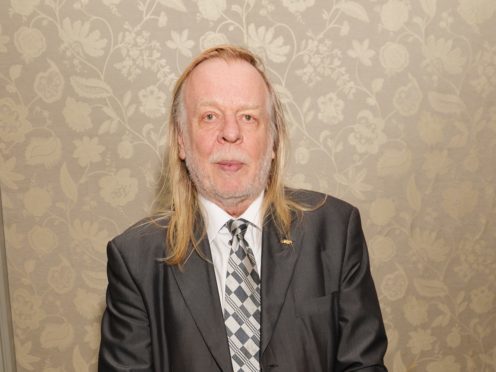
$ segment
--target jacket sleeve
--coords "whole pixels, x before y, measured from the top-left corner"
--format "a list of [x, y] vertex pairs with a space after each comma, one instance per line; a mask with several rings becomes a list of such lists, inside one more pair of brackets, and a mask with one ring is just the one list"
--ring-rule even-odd
[[107, 305], [102, 319], [101, 330], [101, 340], [98, 364], [98, 370], [102, 372], [139, 372], [152, 371], [151, 341], [148, 317], [141, 294], [129, 270], [129, 263], [125, 261], [115, 244], [111, 241], [107, 247], [108, 264], [107, 265], [108, 285], [106, 299]]
[[371, 275], [367, 248], [362, 230], [358, 209], [353, 208], [349, 218], [347, 231], [346, 246], [341, 267], [340, 289], [338, 298], [339, 340], [337, 347], [336, 364], [336, 371], [387, 372], [383, 359], [387, 346], [387, 340], [377, 295]]

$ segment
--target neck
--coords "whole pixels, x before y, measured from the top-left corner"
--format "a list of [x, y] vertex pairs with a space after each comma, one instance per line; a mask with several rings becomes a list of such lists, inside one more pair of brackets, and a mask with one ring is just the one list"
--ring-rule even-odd
[[234, 218], [237, 218], [243, 214], [258, 198], [262, 196], [262, 190], [260, 192], [254, 195], [236, 196], [238, 197], [233, 196], [226, 198], [218, 195], [206, 194], [200, 191], [198, 195], [207, 200], [215, 204], [222, 209], [228, 214]]
[[209, 198], [212, 202], [216, 204], [233, 217], [236, 218], [243, 214], [253, 202], [257, 197], [251, 197], [249, 198], [242, 198], [244, 199], [237, 198], [218, 200]]

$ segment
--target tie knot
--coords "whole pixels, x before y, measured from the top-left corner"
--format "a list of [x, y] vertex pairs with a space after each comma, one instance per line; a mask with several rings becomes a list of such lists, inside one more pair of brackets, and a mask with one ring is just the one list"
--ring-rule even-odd
[[226, 224], [227, 227], [233, 237], [238, 237], [238, 239], [243, 239], [248, 226], [247, 221], [243, 219], [230, 219]]

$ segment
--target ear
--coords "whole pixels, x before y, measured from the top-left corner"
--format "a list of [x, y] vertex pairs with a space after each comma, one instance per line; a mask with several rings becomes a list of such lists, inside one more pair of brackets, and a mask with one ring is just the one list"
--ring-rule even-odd
[[183, 136], [184, 135], [180, 134], [178, 136], [177, 142], [178, 140], [179, 154], [178, 152], [179, 157], [181, 160], [185, 160], [186, 156], [184, 145], [184, 141]]

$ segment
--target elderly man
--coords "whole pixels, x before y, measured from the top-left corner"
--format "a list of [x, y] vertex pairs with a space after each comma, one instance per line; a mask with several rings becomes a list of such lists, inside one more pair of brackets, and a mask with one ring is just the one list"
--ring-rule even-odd
[[333, 197], [313, 192], [286, 189], [281, 180], [285, 149], [286, 131], [281, 105], [258, 59], [246, 49], [230, 46], [220, 46], [202, 52], [186, 69], [175, 86], [169, 124], [169, 143], [164, 187], [160, 196], [164, 208], [112, 240], [108, 246], [108, 274], [107, 307], [103, 316], [99, 371], [215, 372], [262, 371], [298, 372], [341, 371], [386, 371], [383, 360], [387, 342], [376, 293], [370, 272], [367, 252], [357, 209]]

